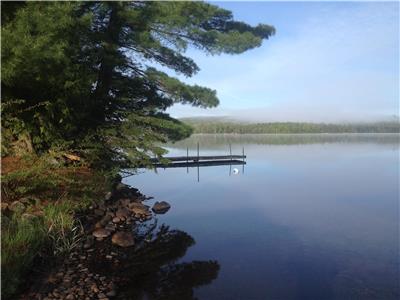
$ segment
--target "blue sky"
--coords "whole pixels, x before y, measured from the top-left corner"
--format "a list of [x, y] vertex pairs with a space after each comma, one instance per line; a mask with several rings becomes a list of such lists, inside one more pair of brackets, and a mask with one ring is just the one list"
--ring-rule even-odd
[[188, 50], [187, 54], [197, 62], [201, 71], [191, 78], [178, 77], [189, 83], [195, 83], [215, 89], [220, 100], [220, 106], [213, 109], [201, 109], [188, 106], [176, 105], [169, 110], [172, 116], [178, 117], [201, 116], [230, 116], [259, 121], [322, 121], [329, 122], [352, 121], [366, 121], [386, 119], [399, 114], [399, 2], [215, 2], [213, 3], [232, 11], [235, 19], [252, 24], [265, 23], [275, 26], [277, 33], [260, 47], [239, 55], [230, 55], [210, 56], [193, 49]]

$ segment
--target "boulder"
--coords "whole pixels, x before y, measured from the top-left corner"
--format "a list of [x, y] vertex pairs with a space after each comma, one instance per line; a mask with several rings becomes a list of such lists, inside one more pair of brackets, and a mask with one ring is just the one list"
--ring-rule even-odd
[[132, 202], [127, 206], [131, 209], [136, 208], [136, 209], [147, 210], [148, 208], [149, 207], [141, 203], [137, 202]]
[[121, 219], [118, 217], [114, 217], [112, 220], [113, 223], [117, 224], [121, 222]]
[[130, 211], [126, 208], [121, 208], [117, 210], [115, 214], [116, 217], [123, 218], [125, 219], [129, 218], [130, 214]]
[[92, 235], [97, 238], [104, 238], [109, 236], [110, 235], [110, 231], [103, 228], [100, 228], [93, 231]]
[[158, 202], [158, 201], [153, 205], [152, 209], [154, 213], [159, 214], [163, 214], [167, 212], [170, 208], [171, 207], [170, 204], [164, 201]]
[[138, 216], [147, 215], [149, 214], [149, 207], [140, 203], [132, 202], [129, 206], [132, 212], [133, 213]]
[[134, 245], [134, 238], [132, 233], [128, 232], [118, 231], [120, 232], [116, 232], [112, 237], [112, 243], [122, 247], [129, 247]]

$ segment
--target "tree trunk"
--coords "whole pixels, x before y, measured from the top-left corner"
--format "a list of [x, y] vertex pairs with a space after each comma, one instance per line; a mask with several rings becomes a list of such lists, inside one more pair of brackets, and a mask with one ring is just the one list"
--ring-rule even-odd
[[122, 28], [118, 13], [120, 6], [120, 4], [116, 2], [109, 2], [110, 11], [108, 24], [104, 34], [103, 45], [103, 53], [100, 65], [96, 87], [93, 93], [93, 100], [96, 105], [93, 107], [97, 107], [96, 118], [100, 123], [103, 123], [105, 119], [105, 112], [107, 104], [109, 101], [110, 93], [112, 82], [113, 72], [116, 65], [115, 61], [118, 55], [118, 40]]

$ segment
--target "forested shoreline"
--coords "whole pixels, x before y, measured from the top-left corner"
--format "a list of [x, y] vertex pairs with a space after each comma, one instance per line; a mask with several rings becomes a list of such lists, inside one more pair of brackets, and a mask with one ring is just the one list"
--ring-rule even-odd
[[189, 125], [193, 128], [194, 133], [221, 134], [229, 134], [233, 133], [242, 134], [287, 134], [318, 133], [400, 133], [400, 122], [385, 122], [363, 123], [352, 123], [340, 124], [318, 123], [294, 122], [249, 123], [245, 123], [220, 121], [210, 121], [190, 119], [182, 119], [183, 122]]

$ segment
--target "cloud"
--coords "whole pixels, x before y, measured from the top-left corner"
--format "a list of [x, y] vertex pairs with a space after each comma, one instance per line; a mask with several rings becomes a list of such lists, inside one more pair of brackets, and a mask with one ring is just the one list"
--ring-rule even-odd
[[238, 56], [225, 55], [217, 57], [207, 56], [196, 51], [189, 52], [203, 71], [187, 81], [200, 84], [216, 89], [221, 102], [220, 107], [214, 110], [203, 110], [178, 106], [171, 109], [171, 114], [176, 116], [203, 115], [224, 115], [231, 114], [259, 120], [328, 121], [370, 120], [398, 114], [399, 106], [399, 57], [399, 23], [398, 3], [360, 3], [350, 9], [348, 5], [339, 3], [333, 8], [326, 9], [321, 2], [321, 9], [314, 16], [306, 18], [304, 22], [290, 24], [292, 31], [290, 35], [279, 37], [279, 27], [277, 36], [268, 41], [261, 47]]

